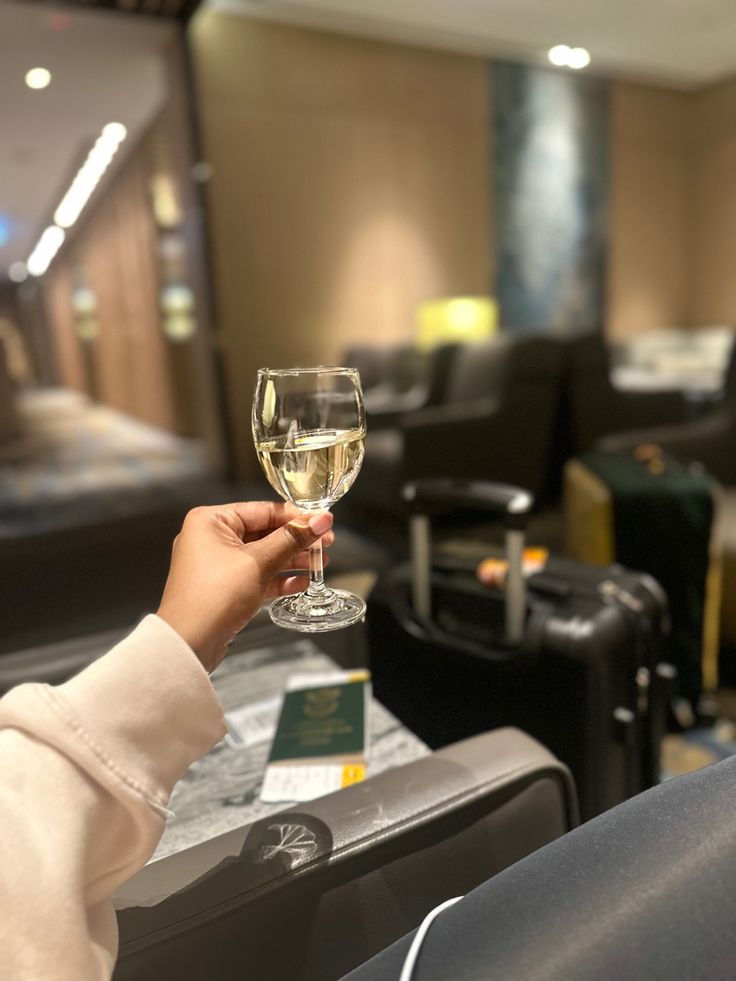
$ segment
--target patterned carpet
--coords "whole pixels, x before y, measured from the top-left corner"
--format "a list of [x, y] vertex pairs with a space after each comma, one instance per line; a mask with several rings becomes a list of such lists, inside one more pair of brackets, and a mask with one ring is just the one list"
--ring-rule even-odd
[[0, 536], [42, 531], [52, 527], [73, 525], [81, 519], [119, 517], [131, 512], [153, 488], [174, 491], [183, 482], [207, 478], [209, 469], [203, 445], [195, 440], [182, 438], [155, 428], [105, 406], [94, 403], [78, 393], [63, 389], [42, 389], [23, 393], [18, 399], [24, 433], [22, 441], [0, 458]]
[[666, 736], [663, 742], [662, 753], [662, 779], [693, 771], [736, 754], [736, 723], [728, 719], [720, 719], [712, 726], [692, 729], [685, 733]]

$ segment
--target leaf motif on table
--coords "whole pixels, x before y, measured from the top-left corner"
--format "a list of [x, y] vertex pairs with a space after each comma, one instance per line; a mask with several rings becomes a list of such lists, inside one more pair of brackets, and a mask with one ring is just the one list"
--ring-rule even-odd
[[273, 831], [277, 833], [278, 839], [277, 843], [261, 846], [258, 862], [265, 862], [280, 854], [285, 854], [290, 860], [290, 867], [292, 868], [309, 860], [317, 850], [317, 842], [315, 834], [302, 824], [274, 824], [269, 826], [268, 831]]

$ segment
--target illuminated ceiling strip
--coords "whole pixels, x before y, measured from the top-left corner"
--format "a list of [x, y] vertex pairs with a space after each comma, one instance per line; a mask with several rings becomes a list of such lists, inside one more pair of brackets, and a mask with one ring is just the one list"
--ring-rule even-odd
[[45, 229], [26, 264], [28, 272], [35, 276], [43, 275], [64, 241], [67, 229], [75, 223], [127, 134], [124, 124], [113, 122], [105, 126], [54, 214], [54, 224]]
[[43, 275], [63, 242], [65, 237], [65, 231], [57, 226], [49, 226], [42, 234], [36, 246], [27, 262], [27, 269], [34, 277]]
[[54, 214], [54, 222], [62, 228], [70, 228], [76, 221], [127, 134], [125, 127], [119, 123], [110, 123], [105, 126]]

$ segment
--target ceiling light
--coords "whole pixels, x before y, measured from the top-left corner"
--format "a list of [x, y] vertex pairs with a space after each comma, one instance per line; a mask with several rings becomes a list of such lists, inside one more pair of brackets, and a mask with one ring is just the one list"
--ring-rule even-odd
[[107, 123], [101, 132], [104, 139], [117, 145], [125, 139], [127, 135], [127, 129], [122, 123], [116, 122]]
[[549, 49], [548, 54], [548, 58], [551, 63], [558, 67], [564, 67], [568, 65], [568, 59], [572, 50], [568, 45], [560, 44]]
[[549, 49], [548, 54], [548, 58], [551, 63], [558, 67], [566, 67], [575, 70], [579, 70], [586, 67], [590, 64], [591, 57], [588, 51], [582, 47], [576, 47], [572, 48], [568, 45], [560, 44]]
[[35, 276], [40, 276], [44, 274], [64, 240], [65, 236], [64, 230], [56, 226], [49, 226], [42, 234], [27, 263], [28, 272]]
[[8, 275], [11, 281], [15, 283], [21, 283], [27, 279], [28, 271], [26, 264], [21, 261], [16, 261], [11, 264], [8, 270]]
[[568, 67], [574, 70], [579, 70], [586, 67], [590, 64], [591, 58], [589, 53], [584, 47], [576, 47], [571, 49], [569, 55], [567, 63]]
[[120, 144], [127, 135], [126, 126], [117, 122], [111, 122], [104, 127], [54, 214], [54, 222], [62, 228], [70, 228], [76, 221], [117, 151]]
[[41, 67], [37, 67], [29, 70], [25, 76], [25, 82], [28, 87], [35, 90], [40, 90], [45, 88], [50, 84], [52, 77], [48, 69]]

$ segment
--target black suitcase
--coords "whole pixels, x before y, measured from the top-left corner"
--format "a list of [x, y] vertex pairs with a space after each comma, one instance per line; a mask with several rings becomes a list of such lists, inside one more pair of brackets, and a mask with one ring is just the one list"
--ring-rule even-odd
[[[379, 578], [369, 598], [367, 616], [370, 659], [375, 695], [433, 749], [497, 726], [516, 725], [540, 740], [569, 766], [576, 780], [583, 818], [590, 818], [658, 781], [660, 741], [675, 672], [667, 662], [668, 619], [665, 594], [653, 578], [614, 566], [603, 568], [552, 558], [543, 570], [524, 580], [521, 561], [526, 520], [533, 502], [530, 495], [516, 488], [491, 483], [431, 480], [405, 488], [411, 512], [412, 564], [395, 568]], [[508, 574], [504, 592], [489, 589], [476, 581], [474, 574], [451, 562], [431, 562], [430, 515], [450, 509], [456, 514], [476, 512], [499, 517], [505, 525]]]

